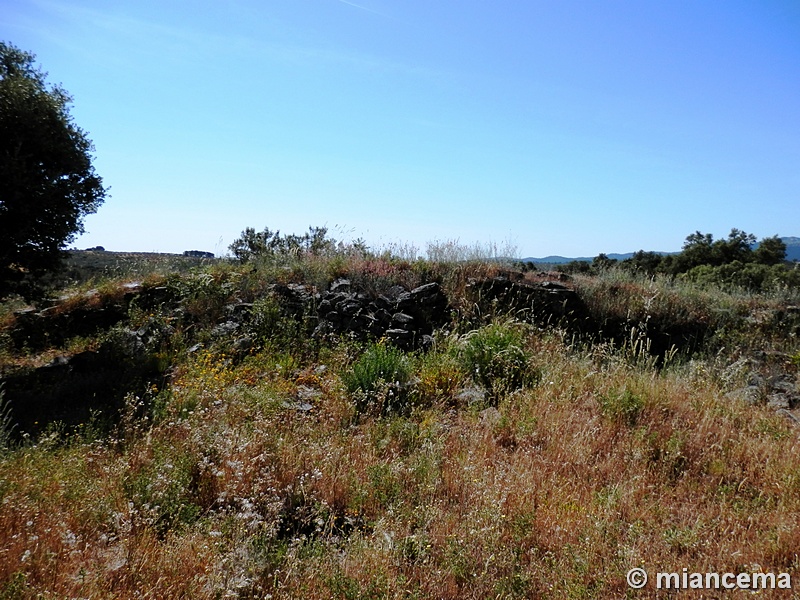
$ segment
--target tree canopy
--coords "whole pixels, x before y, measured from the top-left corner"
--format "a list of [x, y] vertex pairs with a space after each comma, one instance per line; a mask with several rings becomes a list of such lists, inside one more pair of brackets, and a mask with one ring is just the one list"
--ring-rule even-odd
[[29, 297], [41, 275], [57, 269], [61, 262], [67, 244], [83, 231], [83, 217], [96, 211], [105, 199], [106, 191], [92, 165], [93, 144], [84, 131], [74, 123], [68, 107], [73, 99], [60, 85], [47, 85], [46, 74], [34, 65], [35, 56], [0, 40], [0, 298], [16, 292]]
[[612, 268], [616, 268], [649, 276], [666, 275], [700, 283], [759, 290], [800, 286], [800, 271], [786, 262], [787, 246], [777, 235], [758, 240], [755, 236], [734, 227], [726, 238], [716, 239], [709, 233], [695, 232], [687, 236], [681, 252], [673, 254], [640, 251], [636, 252], [629, 258], [618, 262], [601, 253], [592, 262], [574, 261], [557, 268], [566, 272], [595, 274]]

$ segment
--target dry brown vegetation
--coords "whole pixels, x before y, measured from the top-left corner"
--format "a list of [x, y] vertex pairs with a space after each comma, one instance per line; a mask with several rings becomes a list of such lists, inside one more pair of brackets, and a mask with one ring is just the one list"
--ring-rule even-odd
[[[0, 598], [581, 598], [662, 597], [652, 584], [633, 592], [624, 581], [627, 570], [641, 565], [649, 571], [787, 572], [800, 587], [800, 428], [771, 409], [725, 397], [746, 378], [740, 351], [681, 357], [657, 367], [641, 346], [577, 340], [562, 330], [539, 328], [505, 318], [437, 334], [435, 347], [426, 354], [410, 354], [406, 366], [413, 386], [401, 411], [362, 411], [344, 381], [368, 346], [345, 340], [315, 345], [298, 333], [293, 342], [269, 340], [241, 355], [210, 339], [194, 352], [177, 354], [168, 383], [129, 397], [123, 416], [110, 433], [96, 431], [91, 422], [68, 435], [56, 429], [5, 451], [0, 462]], [[644, 283], [576, 280], [594, 311], [624, 310], [638, 324], [649, 314], [684, 319], [711, 319], [720, 302]], [[504, 378], [518, 368], [531, 375], [488, 396], [460, 394], [475, 387], [472, 369], [489, 369], [464, 350], [474, 335], [484, 335], [507, 357], [511, 345], [526, 362], [494, 365], [493, 377]], [[358, 263], [376, 287], [386, 278], [414, 282], [438, 272], [453, 299], [469, 277], [465, 267], [398, 264], [376, 259]], [[779, 348], [796, 377], [797, 340], [783, 336]], [[198, 314], [215, 308], [214, 296], [193, 299]], [[797, 597], [797, 590], [760, 592], [763, 597]], [[724, 591], [685, 592], [681, 597], [719, 597]], [[358, 271], [351, 262], [330, 267], [350, 274]], [[750, 299], [742, 301], [766, 306], [773, 301]], [[766, 335], [752, 347], [775, 342]], [[215, 286], [231, 278], [217, 273]], [[493, 273], [494, 265], [471, 272]]]

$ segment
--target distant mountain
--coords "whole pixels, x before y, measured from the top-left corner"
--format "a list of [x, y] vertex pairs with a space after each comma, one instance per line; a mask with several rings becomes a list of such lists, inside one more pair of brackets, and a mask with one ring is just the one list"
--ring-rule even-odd
[[[567, 257], [553, 255], [541, 258], [531, 257], [520, 259], [525, 262], [548, 264], [565, 264], [574, 261], [581, 261], [592, 262], [594, 257]], [[795, 237], [789, 236], [780, 238], [786, 245], [786, 259], [790, 261], [800, 261], [800, 237]], [[634, 252], [619, 254], [606, 254], [610, 259], [623, 260], [633, 257]], [[656, 252], [663, 255], [677, 253], [663, 252]]]
[[[581, 261], [592, 262], [595, 257], [577, 257], [573, 258], [554, 255], [541, 258], [530, 257], [521, 259], [522, 262], [528, 262], [548, 264], [565, 264], [574, 261]], [[632, 257], [635, 252], [630, 252], [628, 253], [615, 253], [607, 254], [608, 258], [621, 261]], [[671, 254], [668, 252], [662, 252], [660, 251], [656, 253], [664, 255]]]
[[781, 239], [786, 245], [787, 250], [786, 255], [786, 259], [792, 261], [800, 261], [800, 237], [782, 237]]

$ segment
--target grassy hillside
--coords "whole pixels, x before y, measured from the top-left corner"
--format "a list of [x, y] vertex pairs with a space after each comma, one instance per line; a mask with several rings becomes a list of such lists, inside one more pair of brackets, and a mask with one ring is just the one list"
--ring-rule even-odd
[[[81, 279], [51, 308], [3, 313], [1, 363], [6, 387], [0, 470], [0, 598], [578, 598], [663, 597], [652, 582], [636, 593], [624, 579], [631, 568], [680, 572], [786, 573], [800, 586], [800, 411], [798, 389], [800, 314], [796, 295], [721, 291], [610, 270], [597, 277], [515, 272], [496, 263], [408, 261], [341, 248], [327, 255], [274, 256], [240, 265], [219, 261], [178, 272], [168, 264], [140, 271], [130, 263], [117, 275]], [[437, 320], [413, 302], [429, 293], [426, 283], [447, 301]], [[389, 329], [379, 334], [380, 309], [390, 314]], [[798, 597], [790, 591], [761, 591], [765, 597]], [[402, 349], [388, 339], [411, 340]]]

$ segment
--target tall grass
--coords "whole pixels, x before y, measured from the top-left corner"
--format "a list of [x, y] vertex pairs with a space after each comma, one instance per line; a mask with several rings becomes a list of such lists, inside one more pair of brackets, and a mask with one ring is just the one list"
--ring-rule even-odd
[[465, 244], [457, 240], [436, 240], [428, 242], [426, 246], [426, 256], [429, 261], [443, 263], [478, 262], [494, 261], [503, 262], [509, 262], [515, 260], [518, 256], [518, 249], [515, 243], [509, 239], [500, 243], [494, 242], [475, 242], [471, 244]]
[[343, 375], [343, 381], [348, 392], [353, 395], [357, 411], [361, 413], [376, 409], [378, 414], [401, 411], [407, 408], [408, 388], [411, 372], [411, 361], [404, 352], [381, 341], [368, 348]]
[[[265, 292], [271, 283], [318, 278], [319, 285], [366, 264], [376, 288], [395, 277], [423, 281], [434, 273], [458, 306], [458, 291], [472, 275], [496, 273], [497, 264], [403, 264], [397, 257], [301, 258], [296, 265], [220, 266], [163, 284], [176, 290], [179, 313], [193, 316], [182, 325], [167, 304], [133, 312], [139, 327], [153, 319], [173, 324], [176, 346], [158, 350], [172, 362], [162, 386], [130, 398], [116, 440], [82, 430], [66, 438], [50, 433], [0, 453], [0, 597], [287, 598], [633, 598], [624, 578], [629, 568], [643, 565], [650, 571], [775, 571], [800, 577], [800, 429], [770, 409], [725, 397], [746, 376], [749, 363], [739, 350], [697, 355], [667, 369], [636, 357], [637, 349], [608, 343], [577, 343], [565, 332], [541, 329], [506, 319], [485, 323], [464, 334], [456, 322], [436, 334], [434, 348], [424, 355], [406, 354], [384, 343], [361, 345], [343, 339], [317, 344], [304, 343], [305, 330], [290, 328]], [[796, 375], [797, 342], [767, 312], [781, 310], [775, 298], [717, 297], [670, 282], [628, 279], [612, 274], [606, 279], [575, 278], [572, 282], [596, 316], [618, 320], [646, 338], [656, 332], [653, 323], [698, 321], [728, 328], [724, 336], [783, 353], [773, 363]], [[237, 354], [222, 343], [186, 350], [187, 340], [207, 335], [221, 306], [233, 300], [256, 301], [249, 332], [260, 342]], [[491, 406], [460, 401], [461, 393], [476, 386], [488, 389]], [[635, 597], [662, 597], [651, 585]]]
[[4, 383], [0, 381], [0, 454], [4, 453], [9, 450], [11, 444], [13, 432], [16, 426], [11, 409], [10, 403], [6, 400], [5, 395]]
[[464, 335], [460, 345], [459, 353], [465, 369], [472, 377], [475, 382], [487, 390], [495, 404], [503, 395], [536, 382], [538, 371], [531, 363], [531, 358], [525, 347], [530, 331], [524, 324], [508, 321], [487, 325]]

